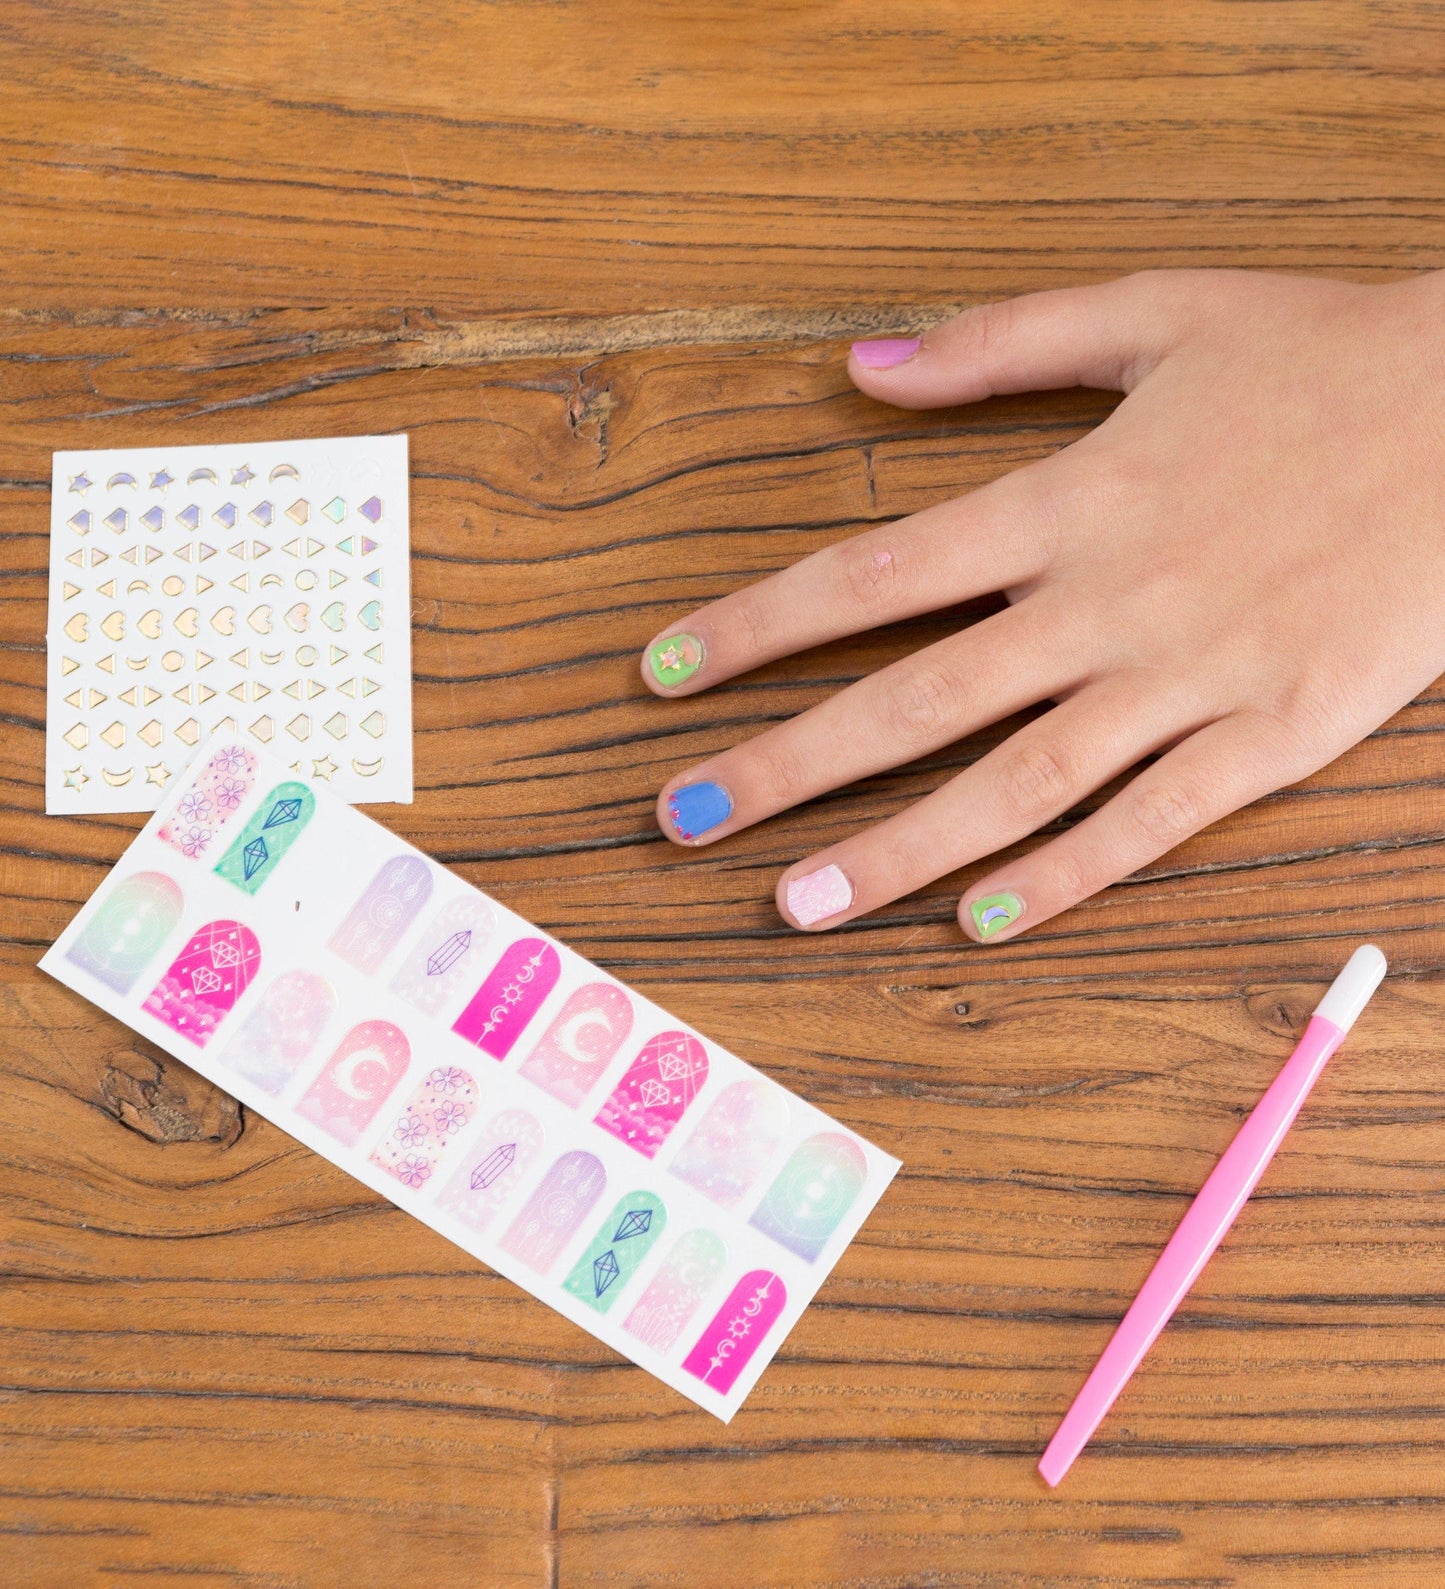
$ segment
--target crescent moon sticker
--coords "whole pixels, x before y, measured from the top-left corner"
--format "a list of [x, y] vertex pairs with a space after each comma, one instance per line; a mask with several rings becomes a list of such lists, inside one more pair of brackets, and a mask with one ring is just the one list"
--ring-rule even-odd
[[214, 470], [207, 468], [198, 468], [190, 473], [187, 479], [187, 484], [193, 484], [204, 481], [214, 485], [219, 483], [218, 478]]
[[111, 476], [107, 482], [107, 489], [111, 490], [121, 486], [128, 486], [132, 488], [137, 488], [137, 480], [133, 475], [127, 472], [117, 472]]
[[374, 1095], [374, 1091], [358, 1090], [356, 1079], [357, 1072], [365, 1064], [379, 1065], [386, 1072], [386, 1057], [377, 1047], [371, 1046], [356, 1051], [337, 1067], [333, 1074], [334, 1086], [343, 1094], [359, 1101], [367, 1101]]
[[362, 777], [372, 777], [380, 771], [384, 762], [385, 757], [378, 757], [375, 761], [368, 763], [363, 762], [355, 758], [352, 759], [353, 770]]
[[134, 768], [128, 768], [120, 772], [113, 772], [108, 769], [102, 769], [102, 775], [106, 783], [114, 788], [121, 788], [126, 786], [130, 781], [133, 775]]
[[579, 1034], [589, 1027], [599, 1028], [606, 1039], [612, 1035], [611, 1024], [595, 1010], [587, 1010], [574, 1015], [561, 1024], [555, 1035], [555, 1041], [559, 1049], [569, 1058], [580, 1064], [590, 1063], [592, 1056], [579, 1048], [578, 1043]]
[[293, 466], [287, 463], [282, 463], [274, 467], [270, 472], [268, 479], [273, 482], [280, 478], [290, 478], [300, 480], [299, 471]]
[[132, 581], [127, 585], [126, 590], [127, 595], [133, 594], [138, 592], [143, 593], [149, 593], [149, 585], [147, 581], [143, 579], [137, 579]]

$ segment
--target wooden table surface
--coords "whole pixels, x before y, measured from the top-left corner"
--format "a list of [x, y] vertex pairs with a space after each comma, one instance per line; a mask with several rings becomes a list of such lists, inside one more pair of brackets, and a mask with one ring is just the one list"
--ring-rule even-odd
[[[910, 416], [862, 399], [842, 370], [851, 334], [922, 326], [956, 304], [1150, 266], [1251, 266], [1383, 280], [1445, 264], [1445, 38], [1436, 4], [841, 0], [834, 3], [258, 0], [246, 5], [0, 0], [0, 858], [4, 964], [0, 1009], [0, 1583], [31, 1589], [169, 1582], [207, 1589], [666, 1585], [688, 1589], [1421, 1584], [1445, 1582], [1445, 1126], [1441, 1126], [1445, 693], [1437, 688], [1328, 770], [1210, 830], [1140, 876], [1005, 947], [973, 948], [954, 924], [963, 873], [821, 940], [786, 931], [770, 903], [779, 869], [930, 789], [1010, 726], [693, 855], [661, 840], [650, 807], [664, 777], [987, 609], [945, 614], [778, 665], [684, 704], [651, 699], [636, 679], [637, 650], [669, 617], [872, 523], [970, 488], [1084, 433], [1112, 400], [1079, 391]], [[905, 1168], [732, 1425], [725, 1428], [34, 969], [37, 957], [103, 877], [142, 819], [42, 815], [48, 484], [52, 449], [393, 431], [411, 435], [418, 797], [379, 818], [904, 1160]], [[1363, 938], [1385, 947], [1394, 973], [1214, 1263], [1064, 1488], [1050, 1494], [1033, 1471], [1039, 1451], [1194, 1189], [1288, 1051], [1322, 983]]]

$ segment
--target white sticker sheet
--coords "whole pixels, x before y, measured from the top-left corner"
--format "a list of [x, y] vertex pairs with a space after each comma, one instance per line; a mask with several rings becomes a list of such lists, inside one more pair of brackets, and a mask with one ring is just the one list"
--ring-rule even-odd
[[111, 873], [42, 961], [42, 968], [722, 1420], [729, 1420], [897, 1171], [900, 1163], [465, 882], [245, 736], [224, 731], [210, 740]]
[[327, 783], [346, 801], [410, 802], [413, 796], [407, 437], [400, 435], [216, 446], [58, 452], [53, 460], [47, 678], [46, 811], [55, 815], [155, 810], [202, 740], [219, 728], [248, 732], [273, 748], [293, 771]]

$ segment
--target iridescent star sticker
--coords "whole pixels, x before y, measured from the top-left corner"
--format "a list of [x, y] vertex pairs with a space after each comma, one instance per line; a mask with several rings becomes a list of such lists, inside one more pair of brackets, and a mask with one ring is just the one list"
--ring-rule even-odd
[[157, 490], [165, 490], [174, 480], [163, 467], [159, 470], [152, 473], [150, 481], [150, 489]]
[[146, 784], [152, 784], [163, 789], [172, 775], [163, 762], [146, 767]]
[[328, 755], [313, 762], [313, 777], [329, 781], [338, 770], [338, 766]]
[[93, 483], [83, 471], [70, 479], [69, 490], [74, 493], [83, 494]]
[[77, 767], [64, 772], [64, 787], [79, 791], [89, 780], [82, 767]]
[[254, 472], [250, 470], [248, 465], [244, 464], [232, 471], [231, 484], [242, 486], [247, 484], [255, 477]]
[[670, 670], [677, 668], [682, 660], [681, 655], [676, 645], [670, 645], [658, 653], [658, 663], [660, 667]]

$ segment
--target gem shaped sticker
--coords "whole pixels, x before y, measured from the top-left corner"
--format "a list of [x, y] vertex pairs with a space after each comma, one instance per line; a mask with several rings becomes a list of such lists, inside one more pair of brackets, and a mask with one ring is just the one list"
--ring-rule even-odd
[[525, 938], [511, 944], [453, 1025], [452, 1031], [500, 1061], [504, 1059], [554, 987], [560, 974], [560, 959], [556, 949], [540, 938]]
[[514, 1195], [545, 1141], [542, 1129], [533, 1116], [522, 1110], [505, 1110], [489, 1121], [438, 1198], [438, 1207], [448, 1211], [474, 1231], [484, 1231], [499, 1210]]
[[621, 1199], [564, 1281], [564, 1288], [602, 1314], [609, 1311], [665, 1228], [667, 1216], [663, 1201], [651, 1192], [637, 1191]]
[[812, 1135], [795, 1149], [751, 1217], [750, 1224], [802, 1258], [815, 1261], [868, 1179], [866, 1158], [856, 1142], [839, 1132]]
[[220, 1057], [226, 1066], [273, 1096], [281, 1092], [307, 1058], [336, 1007], [336, 996], [328, 981], [314, 972], [292, 969], [278, 975], [253, 1006]]
[[180, 797], [171, 814], [158, 830], [157, 837], [194, 860], [204, 854], [217, 834], [243, 802], [255, 779], [257, 760], [252, 752], [239, 745], [223, 745], [206, 762]]
[[599, 1126], [649, 1159], [654, 1156], [707, 1079], [709, 1064], [705, 1049], [699, 1041], [679, 1031], [668, 1031], [652, 1039], [633, 1062], [595, 1118]]
[[596, 982], [579, 987], [571, 994], [520, 1069], [519, 1073], [571, 1108], [577, 1106], [596, 1082], [629, 1035], [634, 1021], [631, 999], [617, 984]]
[[66, 957], [118, 993], [128, 993], [138, 976], [180, 921], [184, 903], [181, 890], [168, 876], [158, 872], [138, 872], [118, 883], [88, 922]]
[[478, 959], [493, 930], [494, 914], [485, 899], [473, 892], [449, 902], [435, 913], [392, 979], [390, 988], [423, 1014], [435, 1017], [448, 1006], [454, 1009], [474, 975]]
[[624, 1328], [641, 1342], [662, 1353], [670, 1350], [720, 1277], [727, 1261], [726, 1247], [720, 1237], [710, 1230], [700, 1228], [689, 1231], [679, 1238], [625, 1320]]
[[217, 1025], [234, 1006], [259, 971], [261, 956], [256, 936], [249, 928], [233, 920], [218, 920], [206, 924], [195, 933], [146, 1000], [143, 1008], [200, 1048], [205, 1046]]
[[312, 816], [315, 803], [314, 797], [304, 784], [289, 781], [274, 788], [261, 804], [242, 833], [235, 838], [223, 858], [214, 868], [215, 872], [253, 896], [274, 870]]
[[371, 1161], [413, 1190], [418, 1190], [430, 1180], [439, 1162], [475, 1114], [478, 1104], [477, 1084], [468, 1072], [456, 1066], [440, 1066], [429, 1072], [413, 1094], [391, 1130], [371, 1153]]
[[734, 1081], [715, 1098], [690, 1136], [685, 1140], [670, 1167], [671, 1173], [700, 1191], [721, 1207], [732, 1208], [744, 1197], [773, 1156], [788, 1130], [789, 1110], [782, 1090], [761, 1077]]
[[345, 1144], [353, 1145], [405, 1073], [411, 1058], [411, 1047], [404, 1033], [385, 1019], [362, 1022], [348, 1031], [312, 1085], [296, 1105], [297, 1112]]
[[416, 855], [402, 855], [391, 858], [381, 868], [328, 942], [334, 953], [367, 975], [376, 972], [426, 903], [432, 888], [432, 870]]
[[757, 1350], [786, 1304], [786, 1288], [779, 1275], [766, 1270], [754, 1270], [742, 1277], [683, 1362], [684, 1370], [722, 1394], [726, 1394]]
[[546, 1274], [564, 1246], [605, 1190], [606, 1176], [602, 1163], [592, 1154], [578, 1150], [564, 1154], [552, 1166], [501, 1240], [501, 1247], [539, 1274]]

